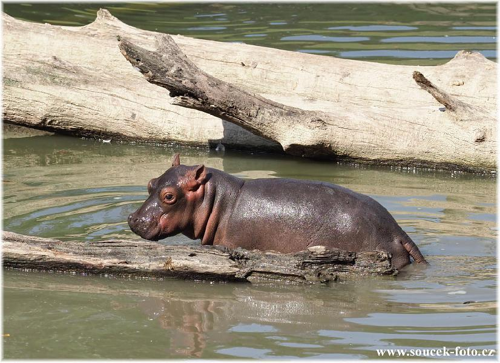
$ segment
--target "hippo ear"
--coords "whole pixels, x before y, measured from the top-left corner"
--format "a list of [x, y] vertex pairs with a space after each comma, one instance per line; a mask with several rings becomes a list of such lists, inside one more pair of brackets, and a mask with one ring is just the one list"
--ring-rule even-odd
[[200, 185], [204, 184], [206, 182], [207, 174], [206, 169], [204, 165], [199, 165], [187, 175], [188, 180], [187, 181], [186, 185], [188, 190], [193, 191], [198, 189]]
[[180, 154], [178, 153], [176, 153], [173, 158], [172, 165], [172, 167], [179, 166], [180, 164]]

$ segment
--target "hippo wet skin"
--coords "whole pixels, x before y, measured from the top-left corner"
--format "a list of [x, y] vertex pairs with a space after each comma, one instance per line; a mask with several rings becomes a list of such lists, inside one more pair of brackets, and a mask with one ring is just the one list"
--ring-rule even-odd
[[370, 197], [354, 192], [346, 188], [328, 183], [287, 179], [266, 179], [244, 180], [205, 166], [186, 166], [180, 164], [180, 156], [176, 153], [171, 167], [164, 174], [148, 182], [149, 197], [140, 208], [129, 216], [128, 223], [133, 232], [146, 239], [155, 241], [181, 233], [192, 239], [201, 239], [203, 245], [220, 245], [232, 248], [271, 250], [288, 253], [304, 250], [311, 246], [322, 246], [357, 252], [362, 251], [385, 251], [391, 253], [393, 267], [399, 269], [410, 263], [410, 255], [416, 262], [426, 263], [417, 246], [401, 228], [387, 210]]

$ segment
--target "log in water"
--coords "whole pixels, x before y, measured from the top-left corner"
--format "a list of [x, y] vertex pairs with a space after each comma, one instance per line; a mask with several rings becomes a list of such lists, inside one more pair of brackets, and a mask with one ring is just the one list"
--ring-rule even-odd
[[[172, 99], [164, 89], [148, 83], [120, 54], [117, 38], [126, 39], [137, 49], [154, 50], [157, 33], [137, 29], [121, 22], [105, 10], [100, 10], [95, 22], [83, 27], [67, 27], [28, 23], [4, 15], [4, 100], [3, 117], [6, 122], [74, 135], [116, 140], [140, 141], [215, 146], [221, 141], [227, 146], [256, 149], [282, 149], [291, 154], [380, 164], [423, 166], [469, 171], [490, 172], [496, 170], [496, 64], [478, 53], [460, 51], [454, 59], [441, 66], [403, 66], [348, 60], [239, 44], [233, 44], [173, 36], [173, 41], [180, 47], [160, 50], [158, 54], [167, 59], [183, 54], [200, 72], [191, 73], [196, 77], [205, 72], [213, 82], [202, 91], [209, 96], [203, 106], [193, 110], [175, 104], [194, 107], [198, 98], [187, 97], [195, 89], [174, 90], [179, 97]], [[228, 84], [232, 85], [229, 102], [209, 103]], [[176, 57], [176, 67], [183, 72], [188, 68]], [[211, 115], [226, 118], [226, 123]], [[248, 103], [258, 107], [243, 107]]]
[[157, 278], [170, 277], [186, 279], [195, 279], [244, 282], [269, 281], [304, 283], [320, 283], [378, 275], [394, 275], [398, 272], [391, 267], [390, 256], [384, 252], [362, 252], [358, 253], [339, 250], [329, 250], [319, 246], [313, 247], [308, 250], [292, 254], [284, 254], [272, 252], [250, 251], [238, 248], [233, 250], [222, 247], [204, 246], [171, 246], [140, 240], [113, 240], [89, 242], [67, 241], [23, 235], [10, 232], [3, 232], [3, 266], [9, 268], [73, 272], [122, 276], [136, 276]]

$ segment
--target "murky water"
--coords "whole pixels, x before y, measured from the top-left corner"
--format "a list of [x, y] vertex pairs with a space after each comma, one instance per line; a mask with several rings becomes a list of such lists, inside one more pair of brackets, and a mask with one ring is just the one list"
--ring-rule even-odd
[[3, 10], [13, 16], [27, 20], [70, 26], [85, 25], [93, 21], [99, 8], [106, 8], [123, 22], [142, 29], [227, 42], [238, 42], [295, 51], [345, 58], [369, 60], [390, 63], [427, 65], [444, 63], [462, 49], [477, 50], [490, 59], [496, 59], [496, 3], [428, 4], [372, 4], [368, 3], [322, 4], [256, 4], [232, 3], [206, 4], [155, 3], [13, 4], [6, 3]]
[[[372, 196], [386, 207], [421, 248], [432, 266], [424, 270], [411, 266], [396, 278], [387, 277], [323, 286], [224, 284], [172, 280], [156, 281], [13, 271], [4, 271], [4, 291], [3, 342], [4, 358], [203, 358], [314, 359], [377, 358], [377, 348], [471, 348], [479, 350], [496, 347], [496, 178], [444, 172], [339, 165], [275, 155], [183, 149], [148, 146], [108, 144], [60, 136], [25, 137], [24, 133], [5, 132], [3, 147], [3, 229], [19, 233], [83, 241], [116, 238], [136, 238], [126, 225], [126, 218], [146, 197], [146, 182], [166, 170], [174, 152], [181, 152], [183, 164], [204, 164], [244, 178], [285, 177], [333, 182]], [[129, 24], [146, 29], [224, 41], [239, 42], [319, 54], [403, 64], [440, 64], [462, 49], [476, 49], [496, 60], [496, 4], [182, 4], [61, 4], [4, 4], [5, 12], [24, 19], [63, 25], [86, 25], [94, 19], [97, 8], [104, 7]], [[198, 243], [177, 235], [162, 242], [170, 244]]]
[[[222, 156], [214, 151], [110, 144], [59, 136], [38, 136], [29, 138], [8, 138], [4, 140], [4, 229], [26, 234], [84, 241], [111, 238], [136, 238], [126, 225], [126, 216], [146, 198], [146, 182], [166, 170], [174, 152], [182, 152], [182, 162], [189, 165], [203, 163], [244, 178], [285, 177], [319, 180], [340, 184], [373, 197], [383, 204], [417, 243], [432, 265], [425, 271], [412, 266], [396, 278], [375, 278], [364, 281], [334, 284], [329, 286], [300, 286], [221, 284], [174, 280], [154, 281], [11, 271], [4, 272], [4, 334], [4, 356], [10, 358], [256, 358], [264, 359], [317, 358], [375, 358], [379, 348], [469, 347], [479, 349], [496, 347], [496, 179], [460, 174], [346, 166], [276, 155], [227, 152]], [[172, 244], [197, 243], [182, 237], [172, 237], [162, 242]]]

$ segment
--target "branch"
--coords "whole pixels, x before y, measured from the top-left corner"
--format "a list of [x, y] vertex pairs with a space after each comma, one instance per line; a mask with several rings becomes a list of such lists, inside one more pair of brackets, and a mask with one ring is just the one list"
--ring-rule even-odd
[[186, 246], [171, 246], [139, 240], [114, 240], [83, 243], [78, 241], [66, 241], [22, 235], [10, 232], [3, 232], [3, 267], [70, 272], [82, 272], [90, 274], [105, 274], [121, 276], [174, 277], [176, 278], [250, 282], [261, 281], [274, 281], [304, 283], [326, 282], [356, 278], [369, 275], [392, 275], [397, 272], [392, 268], [389, 254], [382, 252], [367, 252], [357, 253], [340, 250], [328, 250], [323, 247], [314, 247], [308, 250], [292, 254], [286, 254], [238, 249], [231, 250], [224, 247]]
[[[146, 77], [149, 82], [169, 90], [174, 99], [174, 104], [208, 113], [242, 127], [257, 135], [279, 143], [285, 152], [296, 156], [333, 159], [355, 159], [359, 161], [376, 161], [382, 163], [410, 164], [424, 166], [431, 160], [433, 168], [438, 163], [449, 163], [452, 168], [465, 163], [477, 164], [478, 155], [491, 148], [484, 141], [490, 141], [493, 130], [482, 125], [494, 125], [492, 117], [483, 110], [458, 100], [436, 87], [419, 72], [414, 72], [414, 80], [449, 111], [443, 116], [429, 108], [429, 118], [422, 120], [422, 109], [413, 110], [413, 116], [401, 111], [397, 114], [379, 113], [364, 109], [349, 109], [348, 105], [336, 104], [336, 112], [293, 108], [264, 98], [209, 75], [197, 67], [181, 50], [169, 35], [160, 35], [156, 37], [157, 50], [152, 52], [123, 39], [120, 40], [119, 47], [125, 58]], [[390, 120], [394, 118], [408, 121], [398, 130]], [[410, 125], [421, 119], [424, 127], [413, 130]], [[353, 98], [363, 99], [359, 88]], [[471, 142], [477, 145], [481, 144], [481, 149], [469, 148]], [[461, 143], [460, 152], [456, 152], [457, 142]], [[432, 124], [427, 119], [442, 121]], [[496, 164], [490, 153], [489, 159], [491, 163]], [[465, 120], [469, 122], [459, 124], [455, 122]], [[421, 98], [428, 102], [426, 95]], [[414, 141], [424, 139], [424, 143]], [[344, 87], [340, 79], [339, 86]]]
[[173, 104], [202, 111], [238, 125], [260, 136], [279, 142], [280, 129], [296, 126], [298, 121], [307, 124], [308, 120], [315, 120], [329, 117], [313, 111], [306, 111], [281, 104], [243, 90], [205, 73], [189, 60], [175, 42], [169, 35], [160, 35], [156, 37], [157, 50], [152, 52], [138, 46], [125, 39], [119, 39], [119, 47], [121, 52], [128, 61], [143, 74], [149, 82], [169, 90], [171, 95], [174, 99]]
[[421, 73], [417, 71], [413, 71], [413, 78], [420, 87], [429, 93], [441, 104], [449, 111], [456, 113], [458, 112], [469, 113], [473, 111], [471, 106], [461, 101], [454, 98], [450, 95], [444, 91], [440, 89], [432, 83]]

